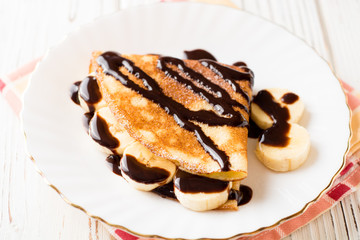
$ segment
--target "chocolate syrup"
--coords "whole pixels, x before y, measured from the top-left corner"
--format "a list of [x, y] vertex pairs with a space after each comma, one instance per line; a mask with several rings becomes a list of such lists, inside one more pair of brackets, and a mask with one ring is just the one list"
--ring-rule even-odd
[[236, 81], [248, 81], [252, 84], [250, 85], [253, 86], [253, 81], [254, 75], [252, 71], [250, 69], [246, 68], [247, 71], [245, 72], [238, 71], [229, 67], [220, 64], [214, 61], [210, 60], [201, 60], [200, 63], [211, 70], [220, 77], [230, 84], [234, 91], [241, 94], [249, 103], [250, 99], [250, 98], [245, 91], [243, 91]]
[[290, 117], [289, 111], [287, 107], [283, 107], [278, 103], [274, 99], [272, 95], [266, 90], [262, 90], [254, 97], [253, 102], [259, 106], [268, 116], [270, 116], [274, 123], [270, 128], [266, 129], [260, 137], [259, 142], [267, 145], [280, 147], [284, 147], [288, 145], [290, 140], [288, 136], [287, 136], [290, 129], [290, 125], [288, 121]]
[[248, 137], [251, 138], [257, 138], [263, 134], [264, 130], [262, 129], [250, 118], [249, 124], [250, 126], [248, 130]]
[[236, 200], [238, 205], [239, 205], [239, 204], [241, 201], [243, 197], [243, 193], [239, 190], [231, 189], [229, 193], [228, 200]]
[[94, 112], [88, 112], [84, 114], [82, 119], [83, 125], [87, 133], [89, 132], [89, 126], [90, 122], [94, 115]]
[[70, 95], [71, 99], [75, 104], [80, 105], [80, 102], [78, 97], [79, 87], [80, 83], [81, 85], [81, 81], [76, 81], [78, 82], [73, 83], [70, 88]]
[[98, 103], [101, 99], [102, 98], [97, 81], [95, 77], [93, 76], [86, 76], [88, 77], [84, 78], [80, 85], [79, 90], [79, 94], [82, 99], [88, 104], [93, 104]]
[[252, 189], [249, 187], [245, 185], [241, 185], [240, 188], [239, 192], [240, 192], [242, 196], [240, 200], [238, 200], [238, 206], [246, 204], [251, 200], [253, 193]]
[[109, 155], [106, 159], [106, 161], [112, 164], [112, 167], [113, 173], [118, 174], [116, 175], [122, 176], [121, 170], [120, 169], [120, 165], [121, 157], [120, 155], [113, 154]]
[[239, 61], [232, 64], [234, 66], [243, 67], [247, 67], [247, 64], [245, 62]]
[[[133, 90], [162, 107], [167, 113], [172, 115], [178, 124], [185, 129], [193, 132], [202, 146], [219, 165], [222, 170], [226, 171], [230, 170], [230, 165], [229, 158], [224, 151], [220, 150], [211, 139], [207, 136], [205, 134], [199, 126], [190, 121], [196, 121], [201, 123], [205, 123], [211, 126], [221, 126], [226, 125], [231, 126], [244, 127], [248, 126], [248, 122], [246, 120], [241, 114], [237, 114], [223, 117], [218, 115], [212, 111], [202, 110], [196, 111], [192, 111], [186, 108], [181, 104], [164, 94], [158, 83], [139, 68], [131, 61], [121, 56], [114, 52], [105, 52], [97, 58], [97, 62], [103, 70], [104, 73], [112, 76], [119, 81], [125, 86]], [[215, 62], [211, 62], [210, 66], [217, 66], [216, 73], [226, 77], [227, 81], [235, 83], [234, 77], [238, 77], [235, 79], [243, 79], [247, 78], [249, 80], [253, 77], [248, 73], [242, 73], [222, 66], [218, 67]], [[135, 75], [142, 80], [146, 89], [138, 85], [118, 70], [122, 66], [126, 68], [131, 74]], [[219, 101], [218, 105], [224, 104], [224, 101]], [[207, 62], [211, 60], [203, 60]]]
[[229, 182], [209, 178], [197, 175], [191, 174], [187, 172], [181, 170], [177, 170], [177, 171], [174, 178], [174, 187], [175, 187], [179, 190], [184, 193], [197, 193], [201, 192], [206, 193], [212, 193], [221, 192], [228, 188]]
[[251, 200], [252, 196], [252, 189], [249, 187], [245, 185], [241, 185], [239, 190], [231, 189], [229, 195], [228, 199], [231, 200], [236, 200], [238, 206], [243, 205], [247, 203]]
[[[161, 196], [161, 197], [168, 198], [177, 199], [174, 192], [174, 188], [173, 181], [158, 187], [152, 190], [152, 192], [153, 192]], [[112, 164], [112, 169], [113, 173], [118, 174], [116, 175], [122, 176], [121, 170], [120, 168], [120, 164], [122, 156], [115, 154], [110, 154], [106, 159], [106, 161]]]
[[296, 102], [299, 98], [299, 96], [293, 93], [287, 93], [283, 95], [281, 99], [282, 102], [288, 104], [292, 104]]
[[149, 167], [144, 164], [140, 163], [136, 158], [131, 155], [123, 155], [122, 159], [121, 160], [121, 170], [128, 176], [133, 180], [137, 182], [148, 184], [156, 183], [165, 181], [170, 175], [171, 174], [167, 171], [161, 168], [155, 167]]
[[164, 185], [158, 187], [152, 190], [152, 192], [153, 192], [161, 196], [161, 197], [168, 198], [177, 199], [175, 194], [174, 191], [174, 185], [173, 181], [170, 182]]
[[205, 50], [201, 49], [197, 49], [189, 51], [184, 51], [185, 54], [187, 59], [196, 60], [207, 59], [217, 61], [215, 57], [210, 53]]
[[106, 147], [110, 149], [114, 149], [118, 147], [119, 145], [119, 141], [110, 133], [109, 128], [106, 122], [103, 118], [96, 114], [95, 114], [92, 119], [90, 123], [91, 132], [90, 130], [89, 132], [90, 136], [94, 139], [93, 140], [100, 144], [102, 146]]
[[[170, 57], [160, 57], [158, 63], [158, 68], [165, 72], [167, 76], [186, 86], [190, 90], [199, 95], [205, 100], [212, 105], [219, 114], [238, 117], [243, 122], [243, 116], [232, 108], [236, 106], [247, 111], [249, 110], [243, 105], [231, 98], [227, 91], [218, 85], [213, 83], [201, 74], [193, 70], [185, 65], [184, 61], [176, 58]], [[168, 67], [167, 64], [176, 66], [187, 76], [189, 76], [195, 81], [204, 88], [197, 87], [192, 81], [188, 79], [183, 77], [177, 72]]]

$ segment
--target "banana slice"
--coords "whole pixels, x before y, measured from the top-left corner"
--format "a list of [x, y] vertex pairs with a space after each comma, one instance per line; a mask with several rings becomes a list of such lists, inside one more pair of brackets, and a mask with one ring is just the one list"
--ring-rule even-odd
[[176, 170], [176, 165], [166, 159], [158, 157], [152, 153], [145, 147], [141, 144], [137, 142], [132, 142], [125, 150], [122, 158], [120, 162], [120, 167], [122, 175], [127, 182], [136, 189], [144, 191], [150, 191], [160, 186], [170, 182], [172, 180]]
[[257, 158], [267, 167], [275, 171], [281, 171], [281, 172], [293, 170], [297, 168], [305, 162], [309, 153], [310, 149], [310, 137], [306, 129], [298, 124], [293, 123], [289, 124], [290, 128], [287, 134], [288, 142], [285, 147], [279, 146], [273, 146], [265, 144], [264, 143], [265, 138], [267, 137], [266, 134], [277, 134], [272, 132], [273, 128], [268, 129], [264, 133], [260, 138], [260, 140], [255, 151]]
[[215, 209], [222, 205], [228, 200], [229, 192], [231, 188], [231, 182], [221, 181], [222, 180], [212, 179], [192, 174], [179, 170], [178, 170], [174, 178], [174, 191], [177, 198], [181, 204], [185, 207], [195, 211], [205, 211]]
[[[288, 122], [297, 123], [300, 119], [304, 111], [304, 104], [297, 95], [286, 89], [274, 88], [264, 90], [272, 95], [274, 102], [279, 103], [281, 107], [286, 107], [289, 111], [289, 117]], [[253, 102], [251, 105], [251, 118], [260, 128], [265, 129], [269, 128], [274, 124], [274, 119], [262, 110], [259, 105]]]

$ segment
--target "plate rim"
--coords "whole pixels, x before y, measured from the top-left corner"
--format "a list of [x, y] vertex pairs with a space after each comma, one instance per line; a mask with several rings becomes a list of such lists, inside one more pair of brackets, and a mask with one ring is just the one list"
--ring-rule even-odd
[[[228, 3], [213, 3], [194, 0], [196, 2], [184, 0], [185, 1], [166, 2], [159, 2], [147, 4], [142, 4], [119, 10], [112, 13], [103, 15], [95, 18], [88, 22], [80, 25], [73, 30], [67, 33], [54, 44], [47, 49], [44, 55], [36, 65], [33, 71], [29, 76], [29, 82], [22, 96], [23, 106], [19, 114], [20, 118], [20, 128], [24, 135], [24, 140], [25, 144], [24, 149], [26, 154], [32, 162], [35, 169], [46, 184], [50, 187], [69, 205], [84, 212], [87, 216], [100, 221], [109, 226], [117, 228], [137, 236], [147, 238], [158, 238], [170, 240], [180, 239], [185, 240], [188, 238], [176, 238], [166, 237], [154, 234], [144, 234], [138, 233], [126, 227], [108, 222], [104, 218], [92, 214], [83, 207], [72, 202], [54, 185], [48, 180], [44, 172], [41, 170], [36, 161], [28, 149], [28, 145], [24, 123], [23, 115], [24, 111], [24, 100], [32, 81], [34, 75], [37, 73], [42, 62], [46, 60], [51, 52], [65, 41], [71, 36], [76, 34], [79, 30], [88, 26], [99, 20], [113, 16], [127, 10], [145, 6], [168, 5], [208, 5], [217, 6], [238, 11], [252, 16], [253, 17], [259, 18], [268, 23], [277, 26], [302, 42], [314, 52], [322, 61], [326, 63], [332, 74], [335, 77], [344, 97], [349, 114], [349, 121], [348, 125], [349, 133], [346, 149], [343, 155], [343, 160], [341, 165], [337, 172], [332, 177], [328, 185], [312, 200], [306, 203], [302, 209], [295, 213], [281, 219], [270, 225], [262, 227], [250, 232], [245, 232], [224, 238], [210, 238], [213, 239], [222, 239], [227, 240], [241, 237], [254, 235], [262, 231], [271, 229], [292, 218], [300, 215], [306, 211], [310, 205], [316, 202], [331, 186], [335, 180], [335, 179], [343, 169], [346, 163], [346, 157], [350, 151], [350, 141], [353, 134], [351, 127], [351, 109], [347, 101], [346, 94], [340, 79], [331, 65], [314, 47], [309, 44], [302, 38], [283, 26], [264, 17], [255, 14], [235, 6], [228, 5]], [[195, 238], [195, 240], [210, 239], [208, 238]]]

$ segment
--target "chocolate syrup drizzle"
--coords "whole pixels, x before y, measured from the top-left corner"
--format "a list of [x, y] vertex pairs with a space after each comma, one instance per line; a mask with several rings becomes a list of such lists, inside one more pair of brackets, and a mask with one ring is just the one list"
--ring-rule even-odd
[[195, 175], [178, 169], [174, 177], [174, 187], [175, 187], [179, 190], [184, 193], [197, 193], [201, 192], [206, 193], [212, 193], [219, 192], [223, 191], [228, 188], [229, 184], [229, 182], [205, 177], [203, 176]]
[[247, 203], [251, 200], [252, 196], [252, 190], [250, 187], [241, 184], [239, 190], [231, 189], [229, 195], [228, 199], [231, 200], [236, 200], [238, 206], [243, 205]]
[[80, 83], [81, 85], [81, 81], [76, 81], [78, 82], [73, 83], [70, 88], [70, 95], [71, 99], [75, 104], [80, 105], [80, 102], [78, 97], [79, 87]]
[[241, 184], [239, 191], [240, 192], [241, 192], [243, 196], [241, 200], [239, 201], [238, 199], [238, 206], [246, 204], [252, 199], [253, 193], [252, 189], [248, 186]]
[[84, 78], [80, 85], [79, 90], [79, 94], [82, 99], [89, 105], [90, 104], [94, 104], [100, 101], [102, 97], [100, 92], [98, 84], [96, 78], [93, 76], [86, 76], [88, 77]]
[[122, 156], [114, 154], [109, 155], [106, 159], [106, 161], [112, 164], [112, 168], [113, 172], [114, 173], [120, 176], [122, 176], [122, 174], [120, 168], [120, 164], [121, 158]]
[[228, 67], [222, 65], [212, 60], [201, 60], [200, 63], [204, 66], [208, 68], [220, 77], [230, 84], [234, 91], [242, 95], [248, 102], [250, 101], [250, 97], [243, 91], [236, 81], [250, 81], [252, 87], [253, 85], [253, 81], [254, 75], [252, 71], [248, 68], [246, 67], [242, 68], [247, 71], [245, 72], [241, 72]]
[[217, 61], [217, 59], [210, 53], [202, 49], [197, 49], [189, 51], [184, 51], [185, 54], [187, 59], [193, 60], [197, 60], [206, 59]]
[[[225, 126], [223, 125], [242, 127], [247, 127], [248, 123], [240, 112], [230, 111], [227, 103], [219, 98], [213, 105], [218, 105], [230, 112], [229, 116], [223, 117], [218, 115], [212, 111], [201, 110], [197, 111], [192, 111], [186, 108], [181, 104], [164, 94], [157, 82], [139, 68], [131, 61], [114, 52], [105, 52], [97, 58], [97, 62], [105, 74], [112, 76], [119, 81], [125, 86], [133, 90], [162, 107], [167, 113], [173, 116], [178, 125], [187, 130], [193, 132], [202, 146], [219, 165], [223, 171], [230, 171], [230, 165], [229, 158], [224, 151], [220, 150], [216, 145], [202, 130], [199, 126], [190, 121], [195, 121], [205, 123], [211, 126]], [[240, 88], [234, 80], [245, 80], [252, 81], [252, 75], [248, 73], [241, 73], [235, 70], [223, 66], [209, 60], [202, 61], [204, 67], [206, 64], [213, 71], [220, 76], [220, 75], [235, 88], [237, 92], [241, 92]], [[124, 74], [120, 72], [119, 67], [124, 67], [132, 74], [142, 80], [146, 89], [141, 87], [131, 80]], [[163, 60], [159, 60], [159, 68], [164, 67], [164, 57]], [[197, 92], [198, 95], [205, 91]], [[181, 81], [179, 77], [175, 80]], [[213, 102], [216, 98], [212, 98]], [[193, 79], [195, 77], [189, 76]]]
[[263, 134], [264, 130], [262, 129], [250, 118], [249, 123], [250, 127], [248, 129], [248, 137], [250, 138], [254, 138], [256, 139]]
[[293, 93], [287, 93], [283, 95], [281, 99], [282, 102], [288, 104], [292, 104], [296, 102], [299, 98], [299, 96]]
[[161, 168], [155, 167], [149, 167], [144, 164], [140, 163], [134, 156], [130, 155], [126, 154], [128, 155], [123, 155], [121, 159], [121, 164], [120, 166], [123, 173], [133, 180], [140, 183], [149, 184], [163, 182], [170, 176], [169, 172]]
[[290, 125], [288, 121], [290, 117], [289, 111], [287, 107], [283, 107], [273, 99], [273, 97], [267, 90], [262, 90], [254, 97], [253, 102], [259, 106], [268, 116], [270, 116], [274, 123], [271, 127], [265, 130], [260, 137], [259, 142], [270, 146], [285, 147], [289, 144], [290, 138], [287, 136], [290, 129]]
[[243, 67], [247, 67], [247, 64], [246, 63], [242, 61], [239, 61], [232, 64], [234, 66]]
[[86, 114], [85, 112], [82, 119], [83, 125], [87, 133], [89, 133], [89, 126], [90, 122], [94, 115], [94, 112], [87, 112]]
[[177, 198], [174, 191], [174, 185], [173, 181], [170, 182], [164, 185], [157, 187], [151, 191], [159, 195], [164, 198], [171, 198], [177, 200]]
[[[219, 114], [241, 118], [239, 121], [243, 121], [243, 116], [233, 109], [233, 107], [238, 107], [247, 111], [248, 113], [248, 109], [243, 105], [231, 98], [227, 91], [219, 86], [220, 85], [215, 84], [199, 73], [186, 66], [183, 60], [171, 57], [160, 57], [158, 63], [158, 68], [162, 70], [169, 77], [184, 85], [195, 93], [199, 95], [205, 100], [210, 103]], [[198, 87], [190, 80], [183, 77], [176, 71], [167, 66], [169, 65], [174, 65], [183, 72], [186, 76], [190, 76], [192, 80], [196, 81], [196, 82], [206, 89]]]
[[110, 133], [109, 128], [106, 121], [103, 118], [96, 114], [94, 114], [90, 123], [91, 132], [90, 130], [89, 133], [93, 140], [100, 144], [102, 146], [106, 147], [110, 149], [114, 149], [118, 147], [119, 145], [119, 141]]

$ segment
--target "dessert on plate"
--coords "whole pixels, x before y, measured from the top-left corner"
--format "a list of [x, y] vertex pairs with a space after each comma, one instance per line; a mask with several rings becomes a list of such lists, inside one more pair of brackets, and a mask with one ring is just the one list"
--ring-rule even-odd
[[71, 89], [72, 99], [85, 110], [84, 123], [91, 138], [101, 146], [104, 152], [109, 153], [107, 160], [113, 164], [113, 172], [119, 174], [134, 188], [145, 191], [152, 191], [162, 196], [176, 199], [183, 205], [191, 210], [200, 211], [215, 209], [237, 209], [237, 206], [245, 202], [248, 195], [252, 195], [247, 187], [240, 185], [240, 181], [247, 176], [247, 141], [250, 103], [252, 96], [253, 73], [244, 64], [228, 65], [217, 62], [213, 59], [181, 59], [153, 54], [143, 55], [127, 55], [114, 52], [94, 52], [90, 61], [89, 74], [83, 81], [74, 83]]
[[258, 159], [267, 167], [272, 170], [280, 172], [292, 171], [298, 168], [305, 162], [309, 155], [311, 142], [308, 131], [298, 123], [302, 116], [304, 111], [304, 104], [298, 95], [286, 89], [278, 88], [272, 88], [259, 91], [253, 98], [251, 105], [251, 118], [254, 122], [253, 127], [255, 124], [259, 127], [258, 142], [255, 153]]

